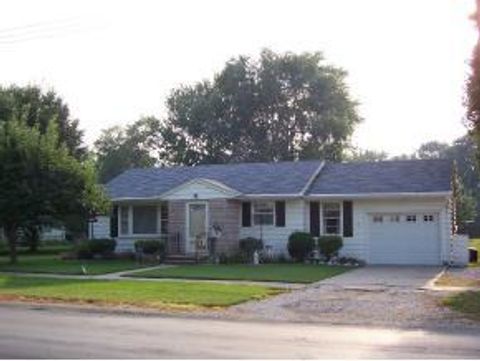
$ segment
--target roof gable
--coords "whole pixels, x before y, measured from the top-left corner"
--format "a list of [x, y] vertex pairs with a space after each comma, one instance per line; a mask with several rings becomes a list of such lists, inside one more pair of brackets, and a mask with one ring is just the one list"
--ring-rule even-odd
[[213, 180], [201, 178], [197, 178], [186, 182], [177, 187], [174, 188], [161, 195], [160, 199], [170, 200], [193, 199], [198, 199], [231, 198], [238, 197], [241, 193], [219, 182]]

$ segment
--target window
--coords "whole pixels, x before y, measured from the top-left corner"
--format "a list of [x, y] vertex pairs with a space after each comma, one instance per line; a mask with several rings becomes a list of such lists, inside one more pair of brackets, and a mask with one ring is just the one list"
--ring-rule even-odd
[[161, 228], [161, 234], [168, 234], [168, 205], [169, 204], [165, 203], [161, 205], [160, 216]]
[[390, 222], [400, 222], [400, 215], [391, 215], [390, 218]]
[[253, 204], [253, 219], [254, 225], [273, 225], [274, 221], [274, 202], [257, 202]]
[[129, 234], [129, 207], [127, 206], [121, 206], [120, 209], [120, 218], [121, 216], [120, 223], [120, 232], [122, 235], [126, 235]]
[[340, 203], [323, 203], [323, 234], [329, 234], [336, 235], [340, 234]]
[[133, 206], [133, 234], [157, 234], [157, 206]]
[[407, 215], [406, 217], [406, 221], [408, 222], [412, 222], [412, 223], [416, 222], [416, 215]]
[[433, 222], [434, 220], [434, 216], [430, 214], [426, 214], [428, 215], [424, 215], [423, 218], [424, 222]]
[[376, 223], [382, 223], [383, 221], [383, 216], [381, 215], [374, 215], [373, 218], [373, 222]]

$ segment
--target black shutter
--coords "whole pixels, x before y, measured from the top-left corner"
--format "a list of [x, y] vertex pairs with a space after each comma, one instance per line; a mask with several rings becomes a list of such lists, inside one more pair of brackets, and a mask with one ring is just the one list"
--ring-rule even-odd
[[112, 210], [112, 213], [110, 219], [110, 236], [113, 238], [118, 236], [118, 206], [114, 206]]
[[242, 202], [242, 227], [250, 227], [251, 225], [251, 202]]
[[320, 236], [320, 207], [319, 202], [310, 202], [310, 232], [312, 236], [316, 237]]
[[276, 201], [275, 204], [275, 218], [276, 216], [275, 223], [276, 227], [285, 227], [285, 201]]
[[344, 201], [343, 204], [343, 236], [346, 237], [352, 237], [353, 235], [353, 202], [351, 201]]

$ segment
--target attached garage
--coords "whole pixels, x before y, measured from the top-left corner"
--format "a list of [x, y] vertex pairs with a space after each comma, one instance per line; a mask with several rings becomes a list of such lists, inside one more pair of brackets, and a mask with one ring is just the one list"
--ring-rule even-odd
[[387, 213], [369, 214], [369, 242], [370, 264], [427, 265], [436, 265], [441, 264], [441, 246], [439, 220], [439, 214], [432, 212], [413, 212], [409, 213]]

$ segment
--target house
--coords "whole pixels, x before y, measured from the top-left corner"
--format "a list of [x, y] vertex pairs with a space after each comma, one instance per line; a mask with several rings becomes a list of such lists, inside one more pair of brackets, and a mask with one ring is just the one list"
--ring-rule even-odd
[[310, 161], [263, 163], [250, 163], [128, 170], [108, 183], [107, 190], [115, 207], [115, 216], [118, 221], [117, 247], [119, 251], [132, 249], [135, 239], [162, 238], [167, 241], [169, 253], [192, 254], [213, 245], [208, 239], [216, 236], [215, 253], [229, 253], [238, 250], [238, 240], [245, 237], [261, 238], [270, 252], [287, 254], [287, 239], [293, 231], [305, 231], [315, 235], [341, 235], [344, 241], [340, 254], [363, 260], [370, 264], [404, 264], [437, 265], [452, 261], [454, 249], [452, 218], [451, 162], [444, 160], [404, 160], [394, 161], [347, 163], [328, 163], [321, 161]]

